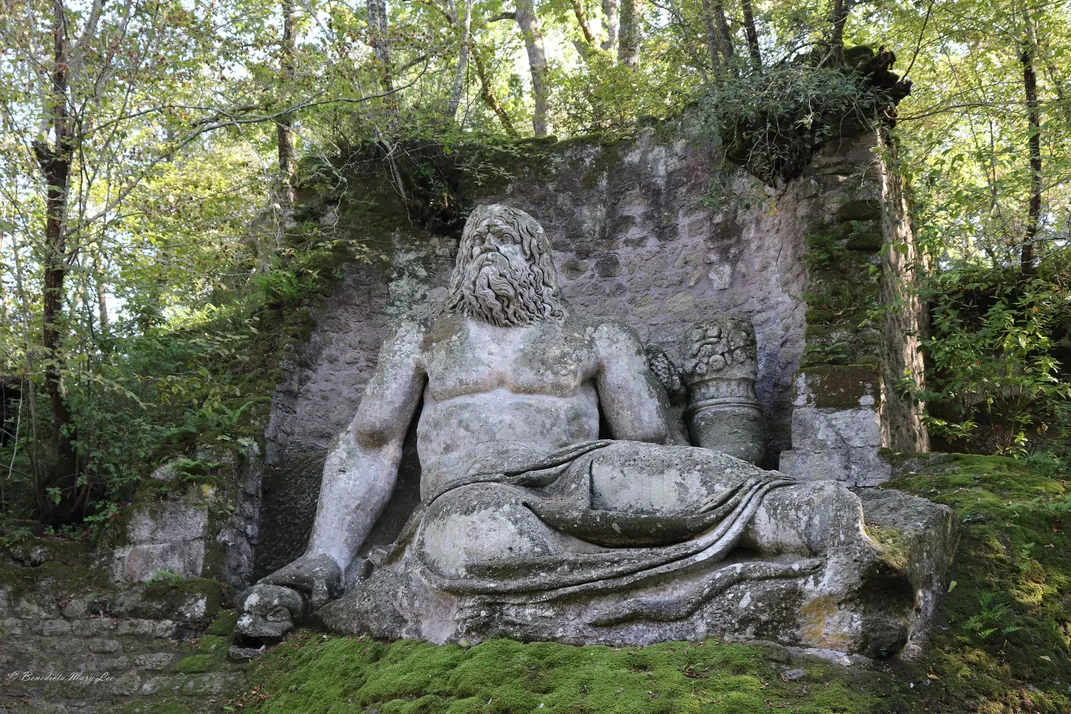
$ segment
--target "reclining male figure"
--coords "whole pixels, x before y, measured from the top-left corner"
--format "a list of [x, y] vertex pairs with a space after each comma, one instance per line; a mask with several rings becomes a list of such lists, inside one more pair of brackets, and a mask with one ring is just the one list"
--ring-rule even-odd
[[[813, 570], [809, 597], [853, 598], [882, 556], [863, 528], [861, 501], [841, 484], [825, 481], [799, 482], [708, 449], [669, 445], [664, 394], [650, 376], [637, 334], [619, 322], [577, 316], [560, 294], [547, 240], [539, 223], [519, 210], [493, 204], [474, 209], [465, 228], [446, 306], [430, 319], [401, 319], [385, 343], [354, 420], [333, 445], [327, 457], [314, 527], [306, 553], [244, 594], [238, 632], [252, 632], [263, 618], [297, 619], [343, 593], [347, 570], [389, 499], [396, 480], [403, 440], [420, 402], [416, 441], [421, 465], [421, 506], [411, 525], [404, 569], [419, 569], [423, 586], [446, 593], [538, 600], [590, 592], [594, 598], [591, 622], [609, 624], [630, 618], [663, 621], [694, 612], [711, 568], [743, 548], [798, 575], [801, 562]], [[600, 594], [631, 589], [646, 593], [616, 604], [616, 615], [597, 610]], [[286, 586], [308, 600], [289, 599], [281, 614], [279, 600], [264, 597], [264, 585]], [[651, 595], [675, 578], [676, 605]], [[613, 439], [599, 441], [601, 414]], [[418, 628], [405, 633], [442, 639]], [[374, 587], [375, 575], [355, 588]]]

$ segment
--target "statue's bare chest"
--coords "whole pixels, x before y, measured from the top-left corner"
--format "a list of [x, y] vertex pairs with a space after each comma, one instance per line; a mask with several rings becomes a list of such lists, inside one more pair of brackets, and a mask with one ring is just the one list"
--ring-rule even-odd
[[500, 328], [469, 320], [458, 319], [425, 342], [423, 357], [430, 395], [439, 402], [465, 395], [484, 393], [503, 388], [518, 394], [534, 394], [565, 397], [575, 396], [582, 385], [593, 377], [595, 369], [595, 353], [590, 338], [582, 331], [544, 324], [528, 327]]

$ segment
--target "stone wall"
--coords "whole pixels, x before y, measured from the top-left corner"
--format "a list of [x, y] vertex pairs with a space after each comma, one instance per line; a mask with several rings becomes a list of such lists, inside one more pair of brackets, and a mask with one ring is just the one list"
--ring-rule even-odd
[[905, 376], [920, 384], [923, 377], [922, 355], [918, 350], [925, 314], [913, 286], [918, 254], [900, 179], [892, 166], [893, 155], [885, 136], [873, 135], [853, 140], [855, 154], [823, 150], [811, 167], [826, 196], [833, 198], [820, 218], [812, 223], [806, 253], [808, 279], [805, 352], [796, 376], [792, 420], [792, 450], [781, 454], [780, 470], [799, 477], [838, 480], [853, 486], [873, 486], [888, 480], [892, 471], [881, 452], [882, 448], [911, 452], [928, 450], [928, 437], [920, 419], [920, 409], [900, 383]]
[[109, 550], [92, 550], [87, 543], [30, 538], [0, 556], [0, 712], [27, 714], [106, 714], [141, 711], [220, 712], [226, 698], [236, 696], [247, 681], [241, 665], [227, 663], [227, 654], [234, 617], [215, 619], [228, 592], [217, 581], [205, 579], [167, 579], [146, 584], [121, 585], [110, 582]]

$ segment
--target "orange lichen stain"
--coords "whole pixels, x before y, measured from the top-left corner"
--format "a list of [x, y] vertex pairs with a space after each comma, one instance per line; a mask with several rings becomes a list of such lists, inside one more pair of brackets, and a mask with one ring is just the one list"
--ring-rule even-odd
[[848, 650], [851, 644], [843, 632], [837, 631], [833, 619], [837, 613], [836, 600], [830, 596], [821, 596], [805, 604], [801, 609], [804, 621], [803, 632], [803, 641], [810, 646], [842, 650]]

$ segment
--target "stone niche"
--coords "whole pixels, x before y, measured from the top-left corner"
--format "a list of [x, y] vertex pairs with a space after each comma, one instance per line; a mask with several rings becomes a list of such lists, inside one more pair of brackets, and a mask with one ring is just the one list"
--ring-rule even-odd
[[[650, 350], [657, 347], [679, 366], [681, 336], [713, 314], [732, 314], [754, 325], [758, 370], [755, 391], [764, 418], [767, 441], [763, 465], [800, 477], [837, 479], [851, 486], [876, 485], [891, 474], [879, 453], [883, 446], [898, 451], [926, 450], [927, 440], [914, 405], [896, 388], [906, 371], [919, 380], [923, 369], [917, 352], [920, 306], [907, 289], [916, 255], [899, 179], [886, 168], [891, 152], [880, 135], [868, 134], [829, 142], [800, 177], [775, 191], [739, 170], [727, 173], [716, 150], [686, 122], [643, 132], [635, 139], [610, 145], [576, 139], [540, 149], [541, 154], [511, 167], [512, 180], [473, 198], [472, 203], [503, 203], [529, 212], [548, 232], [566, 298], [585, 315], [620, 318], [636, 329]], [[402, 224], [385, 236], [366, 234], [362, 225], [346, 225], [343, 205], [324, 216], [324, 222], [339, 222], [354, 240], [365, 240], [388, 259], [352, 265], [319, 311], [316, 327], [305, 349], [291, 358], [287, 379], [276, 388], [267, 440], [260, 542], [273, 544], [257, 551], [255, 575], [269, 573], [303, 553], [313, 519], [326, 447], [352, 419], [392, 318], [445, 292], [458, 241]], [[364, 555], [392, 542], [418, 500], [419, 466], [411, 433], [392, 504], [362, 549]]]

